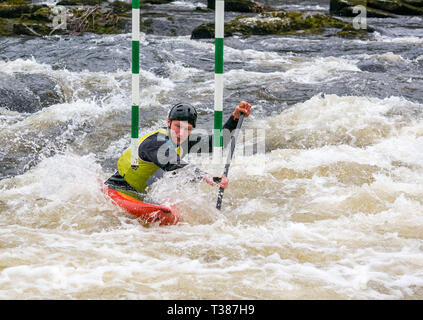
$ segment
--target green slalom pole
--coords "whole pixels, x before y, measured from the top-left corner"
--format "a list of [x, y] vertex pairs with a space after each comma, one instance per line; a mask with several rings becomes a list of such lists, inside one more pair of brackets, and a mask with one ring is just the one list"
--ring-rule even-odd
[[131, 128], [131, 166], [135, 171], [138, 167], [138, 154], [139, 122], [139, 102], [140, 98], [139, 89], [139, 65], [140, 43], [140, 0], [132, 0], [132, 97]]
[[214, 161], [219, 161], [222, 157], [223, 140], [222, 133], [223, 96], [224, 81], [223, 72], [223, 68], [224, 60], [223, 62], [224, 42], [224, 0], [216, 0], [215, 5], [215, 85], [214, 108], [214, 128], [213, 151], [213, 157]]

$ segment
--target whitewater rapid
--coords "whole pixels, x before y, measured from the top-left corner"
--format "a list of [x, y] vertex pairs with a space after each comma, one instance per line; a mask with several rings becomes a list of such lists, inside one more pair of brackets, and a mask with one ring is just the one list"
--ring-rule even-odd
[[[0, 75], [12, 84], [26, 76], [49, 78], [61, 100], [31, 112], [21, 112], [5, 107], [0, 108], [0, 154], [2, 161], [0, 188], [0, 299], [423, 299], [423, 99], [418, 89], [422, 83], [421, 36], [398, 34], [377, 34], [369, 41], [319, 37], [257, 37], [228, 39], [225, 45], [225, 119], [240, 100], [248, 100], [253, 106], [253, 112], [243, 125], [253, 136], [241, 136], [229, 174], [230, 184], [224, 195], [222, 211], [215, 210], [217, 189], [205, 184], [187, 182], [183, 177], [167, 176], [149, 189], [149, 196], [162, 203], [176, 205], [184, 220], [175, 226], [145, 225], [108, 201], [100, 190], [103, 183], [116, 169], [116, 160], [130, 143], [130, 74], [129, 70], [130, 34], [101, 36], [89, 35], [73, 39], [57, 37], [27, 40], [11, 39], [0, 60]], [[141, 84], [141, 135], [164, 126], [169, 106], [183, 98], [199, 109], [199, 128], [211, 130], [213, 118], [213, 41], [190, 40], [189, 36], [165, 37], [143, 34], [141, 38], [142, 53]], [[214, 164], [192, 156], [190, 161], [204, 170], [216, 170]], [[263, 153], [241, 154], [245, 147], [255, 143], [264, 144]], [[197, 2], [179, 1], [175, 5], [190, 7]], [[59, 48], [73, 48], [79, 59]], [[254, 133], [260, 133], [261, 140], [254, 140]], [[19, 54], [12, 48], [19, 47], [24, 54]]]

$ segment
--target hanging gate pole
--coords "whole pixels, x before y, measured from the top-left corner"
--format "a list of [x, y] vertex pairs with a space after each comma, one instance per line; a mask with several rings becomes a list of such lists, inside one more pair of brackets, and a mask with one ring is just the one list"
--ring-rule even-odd
[[223, 68], [224, 60], [223, 62], [224, 42], [224, 0], [216, 0], [215, 7], [215, 84], [214, 107], [214, 128], [213, 151], [213, 157], [214, 161], [219, 161], [222, 157], [223, 140], [222, 133], [223, 96], [223, 89], [224, 85]]
[[139, 91], [139, 65], [140, 43], [140, 0], [132, 0], [132, 90], [132, 97], [131, 124], [131, 166], [135, 171], [138, 167], [138, 153], [139, 121], [139, 102], [140, 98]]

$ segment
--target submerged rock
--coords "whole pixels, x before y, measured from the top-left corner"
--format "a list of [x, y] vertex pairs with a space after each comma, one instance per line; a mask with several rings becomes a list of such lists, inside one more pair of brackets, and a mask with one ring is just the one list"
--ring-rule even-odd
[[[225, 23], [225, 37], [227, 37], [239, 34], [244, 36], [259, 35], [275, 35], [298, 34], [319, 34], [328, 28], [346, 29], [350, 28], [350, 24], [343, 21], [324, 14], [312, 12], [291, 12], [273, 12], [263, 13], [253, 17], [240, 16], [229, 22]], [[200, 26], [193, 30], [191, 37], [192, 39], [209, 38], [214, 38], [214, 23], [208, 23]], [[367, 32], [365, 29], [359, 32], [362, 33]]]
[[20, 112], [33, 113], [51, 105], [64, 102], [64, 97], [58, 85], [55, 80], [48, 76], [39, 74], [17, 73], [10, 75], [0, 74], [0, 106], [9, 110]]
[[352, 17], [357, 16], [357, 12], [354, 12], [354, 7], [359, 6], [364, 6], [366, 9], [366, 13], [367, 17], [393, 17], [396, 15], [423, 15], [423, 0], [330, 0], [330, 13], [341, 16]]
[[[225, 0], [225, 11], [244, 12], [260, 13], [264, 11], [269, 8], [267, 8], [266, 7], [259, 3], [254, 1], [244, 0]], [[208, 0], [207, 3], [207, 8], [214, 10], [215, 10], [215, 0]]]
[[386, 67], [380, 63], [376, 61], [370, 60], [372, 61], [363, 61], [357, 64], [357, 66], [360, 70], [370, 72], [377, 73], [381, 73], [386, 72]]

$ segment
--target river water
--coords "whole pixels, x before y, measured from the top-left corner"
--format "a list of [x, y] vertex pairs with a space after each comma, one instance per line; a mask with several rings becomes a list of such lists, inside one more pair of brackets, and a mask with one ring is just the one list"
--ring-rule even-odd
[[[253, 113], [243, 124], [247, 130], [260, 132], [265, 144], [262, 153], [236, 156], [229, 172], [230, 181], [220, 212], [215, 209], [217, 189], [205, 184], [186, 183], [182, 178], [166, 177], [149, 190], [151, 196], [166, 204], [175, 204], [184, 220], [176, 226], [146, 226], [106, 200], [100, 190], [101, 183], [114, 172], [117, 159], [130, 141], [130, 34], [0, 38], [0, 180], [0, 299], [423, 299], [423, 48], [423, 17], [400, 17], [396, 19], [367, 19], [375, 31], [368, 40], [349, 40], [323, 34], [315, 36], [275, 36], [233, 37], [225, 40], [225, 119], [241, 99], [253, 104]], [[170, 105], [182, 100], [196, 105], [200, 114], [199, 127], [210, 131], [213, 121], [214, 74], [214, 40], [190, 40], [190, 30], [200, 23], [214, 20], [214, 12], [190, 11], [197, 6], [206, 7], [206, 1], [186, 0], [155, 7], [182, 20], [179, 36], [163, 35], [158, 31], [141, 35], [141, 134], [163, 126]], [[329, 1], [268, 1], [264, 2], [284, 9], [328, 11]], [[216, 170], [213, 165], [195, 158], [193, 162], [207, 170]], [[239, 141], [237, 149], [250, 142], [246, 138]], [[236, 14], [227, 13], [226, 20]]]

